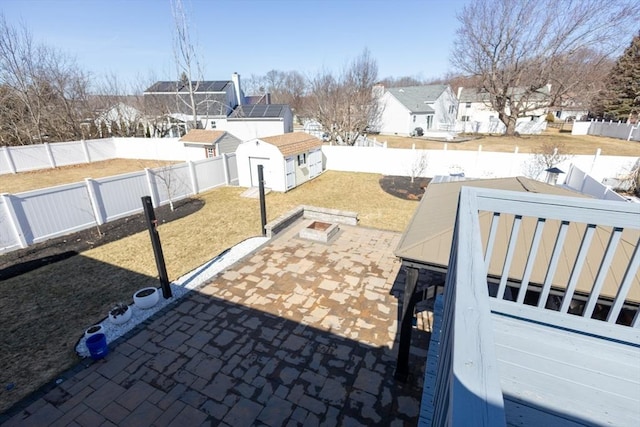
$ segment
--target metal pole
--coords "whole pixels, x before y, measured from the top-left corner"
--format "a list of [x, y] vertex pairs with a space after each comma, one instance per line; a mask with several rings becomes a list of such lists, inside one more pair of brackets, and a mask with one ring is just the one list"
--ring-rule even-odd
[[266, 211], [265, 194], [263, 174], [263, 165], [257, 165], [258, 170], [259, 192], [260, 203], [261, 217], [261, 223], [262, 235], [266, 237]]
[[161, 244], [157, 228], [157, 222], [152, 204], [152, 200], [150, 196], [142, 196], [142, 201], [148, 229], [149, 231], [157, 267], [163, 295], [165, 299], [171, 298], [172, 294], [169, 282]]

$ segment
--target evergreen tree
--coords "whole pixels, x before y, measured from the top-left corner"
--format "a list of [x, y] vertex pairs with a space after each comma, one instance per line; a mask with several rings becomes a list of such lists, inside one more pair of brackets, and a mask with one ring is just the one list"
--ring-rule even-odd
[[640, 31], [633, 39], [629, 47], [625, 50], [623, 54], [617, 61], [610, 73], [607, 82], [605, 91], [600, 94], [599, 98], [595, 102], [595, 113], [603, 118], [615, 120], [627, 120], [631, 122], [636, 122], [640, 113]]

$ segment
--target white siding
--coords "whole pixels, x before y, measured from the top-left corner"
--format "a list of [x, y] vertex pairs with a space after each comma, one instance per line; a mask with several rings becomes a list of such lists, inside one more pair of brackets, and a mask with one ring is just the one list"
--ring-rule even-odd
[[226, 124], [226, 129], [218, 128], [219, 130], [225, 130], [232, 134], [244, 142], [253, 139], [285, 134], [285, 123], [281, 120], [252, 120], [243, 119], [239, 120], [229, 120]]
[[282, 192], [286, 191], [285, 159], [277, 147], [259, 140], [255, 139], [246, 142], [239, 145], [236, 151], [236, 155], [238, 171], [239, 185], [243, 187], [251, 187], [252, 183], [251, 179], [250, 158], [259, 159], [269, 159], [264, 164], [264, 169], [265, 179], [272, 190]]
[[412, 127], [412, 122], [409, 112], [406, 107], [402, 105], [399, 101], [388, 92], [385, 92], [380, 100], [382, 111], [381, 115], [379, 132], [385, 134], [393, 134], [408, 135], [415, 126]]

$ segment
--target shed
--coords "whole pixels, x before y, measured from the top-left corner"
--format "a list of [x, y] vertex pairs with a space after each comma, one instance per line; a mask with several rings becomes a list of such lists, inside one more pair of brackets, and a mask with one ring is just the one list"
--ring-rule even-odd
[[258, 165], [263, 165], [265, 186], [274, 191], [285, 192], [319, 175], [324, 170], [324, 163], [321, 149], [322, 141], [314, 136], [301, 132], [295, 132], [269, 137], [252, 139], [239, 145], [236, 152], [239, 180], [239, 185], [245, 187], [255, 187], [259, 185], [257, 169]]
[[193, 129], [183, 136], [180, 140], [184, 145], [190, 159], [196, 160], [198, 159], [215, 157], [224, 154], [234, 153], [241, 142], [237, 137], [225, 131], [219, 131], [199, 129]]

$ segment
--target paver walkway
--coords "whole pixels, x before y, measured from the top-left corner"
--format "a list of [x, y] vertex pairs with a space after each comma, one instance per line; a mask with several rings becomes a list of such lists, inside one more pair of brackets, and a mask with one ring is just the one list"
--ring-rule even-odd
[[[413, 371], [407, 384], [397, 383], [393, 378], [396, 352], [397, 300], [389, 293], [400, 268], [392, 253], [400, 237], [398, 233], [347, 226], [327, 245], [297, 238], [298, 230], [309, 222], [302, 221], [296, 224], [264, 246], [170, 308], [159, 313], [130, 336], [118, 342], [106, 359], [91, 364], [63, 382], [8, 421], [6, 425], [163, 426], [227, 425], [231, 426], [396, 425], [416, 425], [420, 401], [426, 348], [414, 348], [411, 364]], [[428, 334], [418, 332], [417, 347], [426, 346]]]

